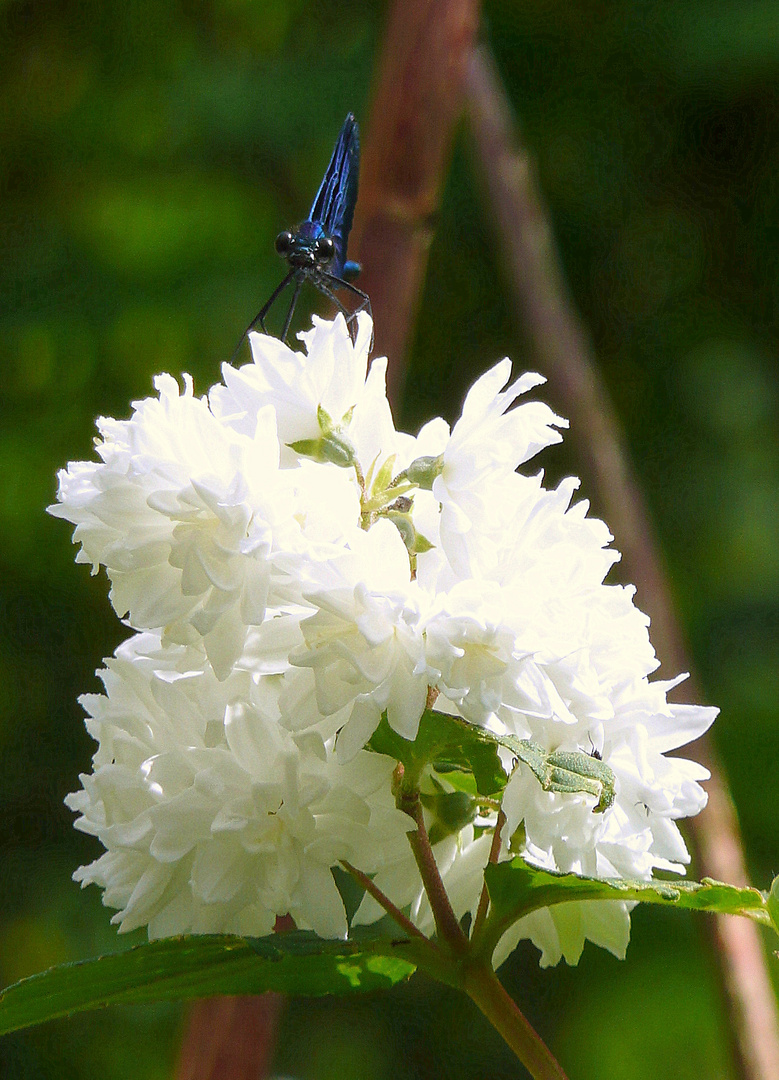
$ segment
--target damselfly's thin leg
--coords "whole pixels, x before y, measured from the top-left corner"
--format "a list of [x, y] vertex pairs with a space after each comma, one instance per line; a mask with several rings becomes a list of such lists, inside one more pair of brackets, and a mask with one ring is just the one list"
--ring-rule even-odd
[[351, 313], [338, 298], [333, 291], [320, 280], [313, 282], [319, 291], [328, 298], [337, 306], [339, 310], [344, 316], [348, 324], [351, 318]]
[[322, 272], [322, 277], [331, 282], [336, 286], [340, 288], [346, 288], [352, 293], [360, 298], [361, 303], [351, 314], [353, 316], [364, 310], [371, 312], [371, 308], [369, 296], [350, 282], [327, 272]]
[[286, 342], [287, 335], [292, 319], [298, 298], [302, 285], [302, 280], [296, 281], [292, 299], [285, 321], [283, 330], [280, 339], [282, 342]]
[[265, 317], [276, 299], [291, 281], [294, 275], [294, 270], [291, 270], [276, 288], [258, 314], [246, 330], [244, 337], [259, 322], [264, 333], [268, 333], [264, 321]]
[[[345, 288], [355, 295], [360, 298], [360, 302], [356, 308], [350, 312], [330, 293], [329, 294], [344, 314], [351, 334], [351, 327], [360, 311], [366, 311], [372, 317], [372, 310], [370, 300], [367, 294], [346, 280], [323, 271], [321, 277], [333, 283], [334, 287]], [[317, 284], [322, 291], [326, 291], [320, 280]], [[373, 348], [373, 331], [370, 343], [369, 350]], [[356, 334], [351, 340], [356, 340]]]
[[[339, 310], [344, 316], [348, 332], [353, 344], [356, 342], [356, 332], [354, 329], [354, 321], [358, 312], [364, 309], [364, 304], [357, 308], [354, 312], [350, 312], [338, 298], [333, 291], [324, 284], [321, 279], [314, 282], [319, 291], [325, 295], [337, 306]], [[336, 282], [341, 280], [328, 274], [328, 278], [332, 277]], [[370, 348], [374, 342], [372, 337]]]
[[242, 334], [232, 355], [229, 362], [233, 363], [239, 351], [244, 340], [253, 329], [259, 323], [264, 333], [267, 333], [264, 320], [269, 310], [277, 298], [290, 282], [295, 271], [290, 271], [275, 289], [268, 300], [257, 315], [253, 319]]

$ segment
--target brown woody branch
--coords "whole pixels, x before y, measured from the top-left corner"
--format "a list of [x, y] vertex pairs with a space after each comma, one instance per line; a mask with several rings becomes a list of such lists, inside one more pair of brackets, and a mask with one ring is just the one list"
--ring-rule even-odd
[[478, 22], [479, 0], [395, 0], [390, 9], [367, 130], [352, 246], [363, 267], [359, 285], [370, 296], [375, 320], [375, 351], [391, 358], [388, 376], [390, 401], [397, 402], [402, 386], [405, 353], [420, 299], [434, 223], [450, 155], [455, 127], [463, 112], [465, 71]]
[[268, 1074], [276, 1040], [276, 1028], [286, 1000], [281, 994], [268, 993], [260, 996], [222, 997], [198, 1001], [191, 1008], [188, 1016], [187, 1029], [176, 1073], [177, 1080], [261, 1080]]
[[[372, 109], [363, 156], [359, 198], [351, 248], [365, 265], [359, 284], [371, 297], [375, 321], [376, 349], [393, 358], [389, 373], [390, 397], [396, 401], [403, 381], [405, 351], [421, 291], [432, 233], [432, 219], [438, 206], [456, 124], [462, 113], [466, 64], [478, 22], [479, 0], [395, 0], [391, 7], [378, 66]], [[215, 998], [196, 1003], [190, 1010], [176, 1080], [261, 1080], [268, 1072], [283, 999], [274, 994], [259, 997]]]
[[[548, 217], [535, 178], [532, 157], [520, 141], [508, 101], [487, 48], [479, 45], [472, 54], [468, 70], [468, 99], [473, 136], [492, 210], [492, 217], [505, 261], [518, 322], [531, 341], [538, 369], [549, 377], [550, 390], [571, 422], [571, 439], [614, 534], [630, 579], [636, 583], [641, 606], [651, 617], [653, 642], [665, 668], [671, 674], [692, 669], [645, 503], [631, 469], [620, 426], [595, 363], [592, 348], [564, 283]], [[713, 922], [721, 977], [731, 1022], [733, 1049], [742, 1080], [775, 1080], [779, 1075], [779, 1034], [776, 1005], [756, 925], [748, 921], [720, 915]], [[747, 878], [738, 821], [724, 776], [708, 737], [697, 741], [691, 755], [703, 761], [712, 772], [707, 810], [689, 822], [701, 874], [735, 884], [746, 884]], [[685, 682], [685, 697], [700, 701], [695, 681]]]

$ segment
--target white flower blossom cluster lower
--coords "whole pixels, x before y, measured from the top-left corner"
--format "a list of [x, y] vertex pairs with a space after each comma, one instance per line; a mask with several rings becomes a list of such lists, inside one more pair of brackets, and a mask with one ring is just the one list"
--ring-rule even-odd
[[[600, 877], [650, 878], [655, 867], [681, 872], [689, 858], [676, 821], [703, 808], [705, 768], [667, 753], [696, 738], [711, 725], [717, 710], [667, 703], [668, 682], [648, 681], [658, 664], [632, 590], [603, 582], [617, 556], [604, 523], [587, 516], [587, 502], [572, 503], [577, 481], [565, 480], [553, 491], [517, 468], [559, 438], [564, 422], [542, 403], [518, 399], [544, 379], [531, 373], [511, 383], [508, 359], [477, 379], [453, 428], [434, 419], [414, 437], [395, 430], [385, 391], [386, 360], [368, 361], [372, 324], [363, 312], [353, 342], [342, 315], [332, 322], [316, 319], [299, 352], [266, 335], [250, 334], [253, 364], [223, 368], [222, 381], [198, 398], [190, 379], [156, 378], [157, 396], [136, 402], [129, 420], [100, 419], [96, 462], [75, 462], [60, 473], [56, 514], [74, 524], [79, 560], [106, 569], [114, 608], [134, 631], [101, 673], [106, 692], [83, 697], [88, 729], [99, 745], [89, 774], [68, 801], [82, 830], [98, 837], [106, 851], [75, 878], [99, 884], [123, 931], [146, 925], [151, 938], [192, 931], [265, 935], [285, 915], [323, 936], [345, 936], [349, 927], [332, 870], [346, 861], [365, 873], [427, 933], [434, 924], [406, 835], [414, 823], [396, 808], [390, 784], [396, 761], [365, 748], [384, 715], [398, 735], [413, 740], [426, 705], [552, 751], [582, 751], [602, 760], [614, 776], [615, 798], [605, 812], [594, 812], [594, 795], [543, 789], [531, 770], [506, 754], [501, 859], [518, 853], [540, 867]], [[531, 938], [545, 963], [576, 962], [587, 938], [622, 956], [629, 936], [629, 906], [588, 902], [544, 909], [518, 922], [497, 948], [499, 963], [520, 938]], [[438, 839], [433, 851], [457, 915], [476, 911], [497, 815], [485, 807], [477, 819]], [[353, 921], [371, 923], [385, 912], [367, 894]]]

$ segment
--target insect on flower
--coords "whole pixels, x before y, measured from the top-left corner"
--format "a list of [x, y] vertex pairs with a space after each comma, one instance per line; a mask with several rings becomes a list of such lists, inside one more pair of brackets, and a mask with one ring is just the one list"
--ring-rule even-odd
[[589, 756], [599, 761], [603, 760], [602, 756], [602, 752], [598, 750], [593, 741], [591, 736], [587, 735], [589, 739], [591, 748], [589, 752]]
[[[280, 338], [286, 340], [301, 288], [307, 280], [333, 302], [344, 315], [351, 334], [357, 313], [364, 310], [371, 311], [369, 296], [351, 283], [361, 271], [359, 263], [347, 259], [347, 243], [352, 224], [358, 189], [359, 159], [359, 137], [358, 126], [353, 114], [348, 113], [335, 144], [332, 156], [307, 218], [293, 231], [282, 231], [276, 237], [275, 250], [289, 265], [288, 272], [247, 328], [241, 340], [258, 325], [267, 333], [265, 319], [276, 300], [289, 285], [293, 285], [293, 293]], [[350, 312], [334, 293], [340, 289], [348, 290], [358, 301], [357, 306]]]

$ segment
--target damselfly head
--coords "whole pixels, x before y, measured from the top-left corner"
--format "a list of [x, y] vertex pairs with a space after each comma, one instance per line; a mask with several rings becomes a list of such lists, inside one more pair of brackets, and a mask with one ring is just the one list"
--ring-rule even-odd
[[307, 271], [324, 270], [331, 264], [336, 255], [336, 245], [331, 237], [323, 235], [313, 237], [308, 235], [310, 223], [306, 222], [296, 233], [286, 230], [279, 233], [275, 241], [275, 251], [285, 259], [293, 269]]

